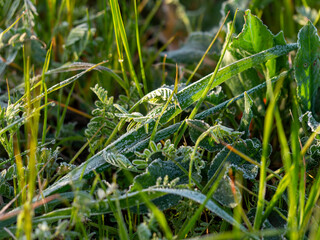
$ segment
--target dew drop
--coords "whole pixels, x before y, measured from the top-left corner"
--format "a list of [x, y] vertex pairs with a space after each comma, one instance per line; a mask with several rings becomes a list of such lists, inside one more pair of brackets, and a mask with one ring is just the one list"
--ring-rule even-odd
[[309, 64], [305, 63], [302, 65], [306, 68], [309, 66], [307, 65]]

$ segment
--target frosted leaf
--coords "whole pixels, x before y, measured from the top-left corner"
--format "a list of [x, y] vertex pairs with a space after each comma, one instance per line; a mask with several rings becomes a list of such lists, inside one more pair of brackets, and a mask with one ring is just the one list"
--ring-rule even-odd
[[102, 153], [104, 160], [110, 164], [117, 167], [121, 169], [126, 169], [130, 171], [138, 171], [134, 165], [123, 155], [118, 153], [107, 152], [103, 150]]
[[[225, 159], [226, 159], [226, 162], [229, 162], [230, 166], [241, 172], [242, 172], [244, 178], [249, 179], [253, 179], [257, 176], [258, 172], [258, 166], [247, 162], [238, 155], [232, 152], [230, 153], [229, 149], [225, 147], [225, 148], [218, 153], [212, 161], [208, 173], [209, 180], [214, 174]], [[254, 160], [259, 162], [261, 158], [262, 150], [261, 142], [257, 139], [249, 139], [232, 144], [232, 147], [243, 153]], [[269, 144], [269, 155], [271, 152], [271, 147]]]
[[226, 176], [220, 180], [218, 187], [214, 193], [213, 196], [213, 198], [223, 205], [227, 207], [232, 208], [236, 207], [241, 201], [241, 195], [239, 190], [236, 186], [235, 188], [236, 194], [236, 200], [232, 190], [230, 177]]
[[320, 130], [318, 129], [318, 132], [317, 129], [320, 125], [320, 123], [316, 121], [311, 112], [309, 111], [307, 111], [307, 112], [299, 117], [300, 122], [305, 121], [306, 121], [309, 127], [311, 128], [312, 132], [316, 132], [317, 131], [318, 135], [320, 132]]

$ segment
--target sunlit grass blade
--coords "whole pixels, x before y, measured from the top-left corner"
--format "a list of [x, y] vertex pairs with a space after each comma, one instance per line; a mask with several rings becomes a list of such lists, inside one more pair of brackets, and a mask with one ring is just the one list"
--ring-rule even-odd
[[317, 175], [313, 182], [311, 189], [309, 193], [308, 199], [306, 202], [304, 210], [304, 214], [301, 225], [300, 224], [299, 234], [300, 236], [304, 236], [305, 232], [307, 231], [308, 225], [308, 224], [313, 213], [314, 208], [318, 206], [316, 204], [319, 199], [320, 195], [320, 171], [318, 171]]
[[[45, 61], [42, 72], [41, 83], [42, 81], [40, 93], [44, 92], [44, 103], [45, 107], [47, 105], [48, 101], [47, 94], [47, 86], [45, 80], [45, 74], [48, 70], [51, 56], [52, 48], [52, 42], [51, 42], [49, 50], [47, 52]], [[42, 144], [44, 144], [45, 143], [47, 126], [48, 108], [46, 107], [44, 109], [43, 125], [42, 138]]]
[[275, 109], [277, 101], [276, 100], [280, 90], [280, 88], [283, 82], [284, 78], [283, 78], [279, 80], [282, 80], [276, 84], [276, 86], [275, 93], [270, 96], [271, 101], [268, 107], [266, 114], [263, 134], [264, 132], [263, 139], [263, 150], [261, 160], [260, 176], [259, 183], [259, 192], [257, 205], [257, 209], [254, 222], [254, 229], [257, 230], [261, 227], [262, 214], [264, 209], [264, 202], [266, 187], [266, 172], [267, 156], [268, 146], [272, 129], [274, 109]]
[[[125, 30], [124, 25], [121, 14], [119, 4], [118, 2], [114, 0], [110, 0], [110, 6], [113, 17], [113, 22], [116, 35], [120, 35], [124, 49], [126, 54], [129, 67], [130, 74], [132, 78], [133, 79], [137, 89], [140, 97], [142, 98], [143, 97], [143, 93], [141, 89], [140, 84], [136, 75], [133, 65], [133, 63], [129, 47], [127, 36]], [[118, 49], [120, 49], [120, 46], [118, 46]]]
[[139, 28], [138, 19], [137, 3], [136, 0], [134, 1], [135, 19], [135, 26], [136, 36], [137, 48], [139, 56], [139, 61], [140, 65], [141, 75], [144, 87], [144, 93], [146, 94], [148, 93], [148, 89], [147, 84], [145, 73], [143, 61], [143, 57], [141, 49], [140, 38]]
[[274, 95], [271, 91], [272, 96], [269, 96], [271, 100], [266, 112], [263, 135], [263, 150], [261, 160], [260, 174], [259, 183], [259, 190], [257, 202], [257, 208], [255, 216], [254, 225], [254, 229], [256, 230], [260, 229], [262, 222], [262, 216], [264, 209], [264, 203], [266, 188], [266, 176], [268, 149], [269, 142], [272, 129], [272, 127], [274, 116], [274, 109], [276, 108], [277, 98], [284, 80], [284, 78], [283, 78], [278, 82], [277, 83], [274, 91]]
[[[15, 22], [10, 25], [10, 26], [0, 33], [0, 43], [2, 42], [2, 39], [4, 35], [5, 34], [16, 25], [25, 14], [25, 12], [23, 12], [15, 21]], [[1, 46], [1, 43], [0, 45], [0, 49], [4, 46]]]
[[[234, 25], [237, 13], [237, 10], [236, 10], [230, 31], [228, 34], [226, 42], [221, 55], [217, 64], [214, 72], [211, 76], [209, 81], [196, 105], [192, 111], [188, 118], [188, 120], [193, 119], [197, 113], [201, 105], [205, 99], [209, 91], [212, 87], [214, 81], [219, 69], [229, 44], [234, 30]], [[193, 164], [196, 148], [195, 148], [191, 156], [189, 167], [189, 185], [191, 186], [192, 184], [192, 180], [191, 180]], [[179, 133], [179, 134], [175, 140], [174, 144], [177, 146], [181, 139], [184, 133], [187, 128], [187, 124], [182, 124], [182, 128]], [[226, 16], [225, 21], [227, 18]], [[224, 24], [225, 20], [223, 23]]]

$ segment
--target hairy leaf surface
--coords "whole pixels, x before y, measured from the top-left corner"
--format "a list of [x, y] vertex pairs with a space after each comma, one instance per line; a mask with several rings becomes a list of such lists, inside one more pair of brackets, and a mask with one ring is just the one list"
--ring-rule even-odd
[[316, 104], [318, 89], [320, 85], [320, 59], [320, 40], [318, 35], [317, 30], [309, 20], [308, 24], [301, 29], [298, 34], [298, 46], [299, 46], [296, 57], [294, 62], [295, 76], [297, 84], [297, 91], [298, 97], [301, 103], [303, 112], [308, 111], [312, 111], [313, 114], [315, 114], [316, 108]]

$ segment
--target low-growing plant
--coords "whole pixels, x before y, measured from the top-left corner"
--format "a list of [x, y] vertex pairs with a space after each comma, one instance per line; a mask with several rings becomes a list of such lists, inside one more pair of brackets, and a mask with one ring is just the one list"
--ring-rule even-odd
[[[275, 34], [260, 20], [270, 24], [270, 14], [265, 6], [278, 7], [278, 1], [224, 1], [217, 12], [224, 19], [210, 31], [202, 31], [208, 24], [205, 6], [195, 10], [192, 1], [97, 1], [93, 3], [100, 11], [72, 0], [54, 1], [14, 1], [0, 0], [0, 79], [0, 88], [8, 89], [0, 95], [0, 204], [0, 238], [33, 239], [178, 239], [186, 238], [231, 239], [319, 239], [320, 155], [320, 112], [318, 108], [320, 88], [320, 39], [316, 28], [320, 15], [316, 10], [317, 4], [297, 3], [296, 14], [290, 1], [283, 1], [288, 8], [276, 17], [290, 17], [288, 28]], [[185, 35], [185, 44], [177, 48], [177, 41], [168, 38], [175, 25]], [[163, 30], [157, 12], [162, 12], [169, 18]], [[283, 27], [283, 22], [271, 30]], [[203, 0], [203, 6], [212, 4]]]

